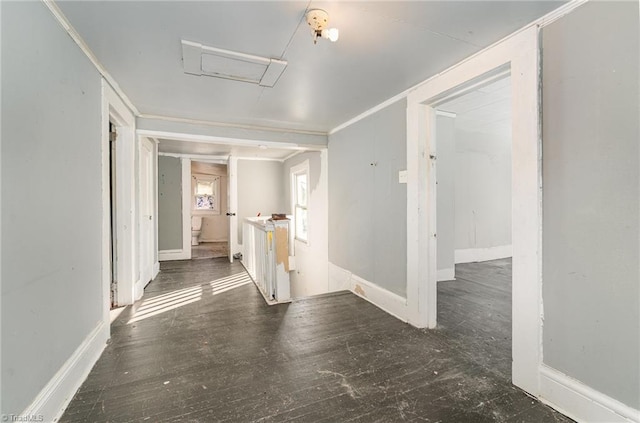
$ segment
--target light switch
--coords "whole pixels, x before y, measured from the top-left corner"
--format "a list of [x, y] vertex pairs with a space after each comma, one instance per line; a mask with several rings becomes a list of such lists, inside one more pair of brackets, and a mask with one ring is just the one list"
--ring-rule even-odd
[[407, 170], [401, 170], [403, 171], [399, 171], [398, 178], [399, 176], [399, 183], [404, 184], [408, 183], [407, 182]]

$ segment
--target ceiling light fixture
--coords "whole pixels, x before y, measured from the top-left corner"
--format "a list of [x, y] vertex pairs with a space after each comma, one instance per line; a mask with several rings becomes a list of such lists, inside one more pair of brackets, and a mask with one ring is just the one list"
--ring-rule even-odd
[[326, 11], [319, 9], [312, 9], [307, 12], [306, 16], [307, 24], [311, 27], [314, 44], [316, 44], [319, 37], [328, 39], [333, 42], [337, 41], [339, 37], [339, 30], [336, 28], [327, 28], [329, 16]]

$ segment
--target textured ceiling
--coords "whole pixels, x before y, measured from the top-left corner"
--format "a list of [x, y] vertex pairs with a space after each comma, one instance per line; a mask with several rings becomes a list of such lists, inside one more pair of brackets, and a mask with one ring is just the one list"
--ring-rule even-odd
[[[375, 105], [471, 55], [561, 5], [555, 1], [481, 1], [307, 2], [285, 1], [271, 2], [99, 1], [59, 1], [59, 6], [70, 22], [141, 113], [145, 114], [326, 132]], [[289, 61], [288, 66], [274, 89], [241, 82], [184, 74], [182, 64], [180, 39], [193, 41], [215, 47]], [[303, 20], [306, 8], [323, 8], [330, 14], [330, 25], [340, 28], [340, 40], [334, 44], [322, 39], [314, 46], [307, 25]]]

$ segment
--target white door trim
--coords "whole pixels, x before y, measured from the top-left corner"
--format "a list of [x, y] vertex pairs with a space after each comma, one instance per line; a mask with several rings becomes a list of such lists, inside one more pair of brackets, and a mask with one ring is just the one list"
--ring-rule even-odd
[[103, 320], [109, 327], [110, 291], [111, 276], [110, 265], [110, 219], [111, 209], [109, 164], [109, 120], [113, 121], [119, 128], [120, 133], [116, 148], [118, 168], [116, 175], [117, 218], [118, 223], [116, 237], [118, 241], [117, 246], [118, 265], [116, 278], [118, 285], [117, 303], [121, 305], [132, 304], [134, 300], [135, 275], [133, 273], [136, 246], [135, 215], [135, 200], [136, 192], [134, 172], [135, 160], [135, 118], [132, 112], [108, 83], [102, 78], [102, 129], [101, 134], [102, 178], [102, 273], [103, 295]]
[[182, 208], [183, 238], [182, 242], [183, 258], [188, 260], [191, 259], [191, 202], [192, 196], [191, 192], [192, 188], [191, 183], [191, 160], [183, 158], [181, 161], [182, 185]]
[[416, 326], [435, 328], [437, 312], [437, 276], [435, 258], [436, 214], [434, 173], [436, 164], [435, 135], [435, 109], [431, 106], [464, 86], [508, 67], [511, 71], [513, 120], [512, 193], [513, 247], [513, 383], [534, 395], [539, 395], [539, 366], [542, 357], [541, 235], [541, 141], [540, 137], [538, 28], [534, 26], [524, 30], [419, 86], [408, 95], [407, 116], [407, 171], [408, 175], [407, 196], [407, 294], [409, 322]]
[[229, 156], [227, 164], [227, 185], [227, 211], [224, 213], [232, 213], [233, 215], [229, 216], [229, 234], [228, 247], [229, 253], [228, 257], [230, 262], [233, 263], [233, 255], [240, 251], [238, 240], [238, 177], [237, 173], [238, 169], [238, 158], [234, 156]]
[[[155, 187], [154, 179], [155, 175], [154, 156], [155, 144], [150, 140], [143, 137], [138, 137], [138, 158], [139, 208], [138, 206], [139, 214], [138, 218], [139, 226], [139, 264], [140, 280], [136, 287], [135, 294], [136, 300], [142, 296], [144, 287], [154, 278], [154, 265], [155, 255], [154, 251], [155, 247], [154, 236], [157, 217], [155, 213], [155, 195], [154, 191]], [[148, 160], [148, 165], [144, 164], [145, 160]], [[147, 175], [143, 174], [146, 168]], [[142, 181], [148, 180], [145, 185]], [[145, 206], [144, 202], [149, 202]], [[147, 225], [147, 229], [142, 228]]]

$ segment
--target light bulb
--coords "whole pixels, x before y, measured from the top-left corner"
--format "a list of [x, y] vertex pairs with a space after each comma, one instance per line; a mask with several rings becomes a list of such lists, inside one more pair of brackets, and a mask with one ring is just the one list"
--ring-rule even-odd
[[333, 42], [337, 41], [339, 37], [339, 30], [336, 28], [333, 28], [329, 29], [323, 29], [321, 34], [323, 38], [326, 38]]

